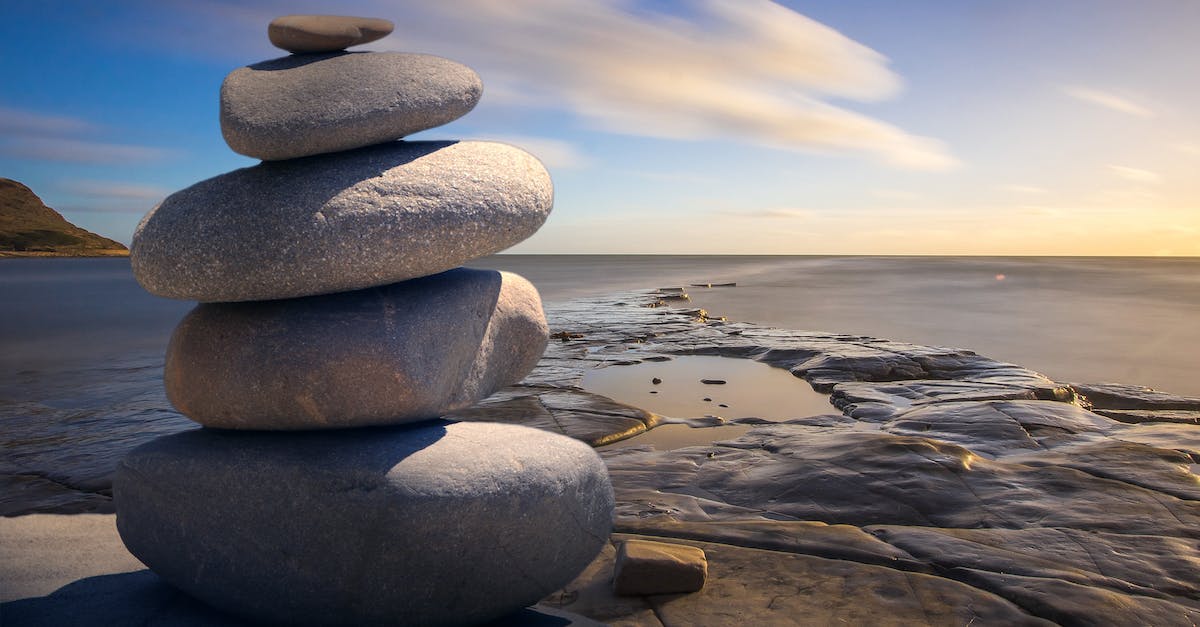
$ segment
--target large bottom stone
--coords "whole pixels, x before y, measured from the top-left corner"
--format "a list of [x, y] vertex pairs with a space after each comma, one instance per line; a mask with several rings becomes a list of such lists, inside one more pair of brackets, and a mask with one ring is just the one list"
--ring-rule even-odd
[[467, 406], [503, 387], [518, 382], [535, 366], [546, 346], [548, 331], [537, 290], [519, 275], [489, 270], [460, 269], [382, 287], [324, 296], [249, 303], [212, 303], [199, 305], [178, 325], [168, 346], [164, 374], [167, 395], [178, 411], [208, 427], [279, 430], [382, 426], [430, 419]]
[[528, 606], [574, 579], [607, 542], [612, 523], [613, 495], [605, 466], [590, 447], [567, 437], [509, 424], [434, 422], [407, 427], [295, 433], [244, 433], [201, 429], [164, 437], [137, 448], [120, 463], [114, 482], [118, 530], [129, 551], [171, 584], [214, 606], [257, 620], [290, 624], [452, 624], [484, 621]]

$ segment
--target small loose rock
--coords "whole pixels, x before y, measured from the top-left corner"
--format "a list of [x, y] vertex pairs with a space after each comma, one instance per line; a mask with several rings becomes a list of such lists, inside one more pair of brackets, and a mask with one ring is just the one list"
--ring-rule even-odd
[[618, 550], [614, 569], [613, 588], [615, 594], [629, 596], [695, 592], [703, 588], [707, 575], [707, 560], [703, 550], [693, 546], [641, 540], [626, 540]]

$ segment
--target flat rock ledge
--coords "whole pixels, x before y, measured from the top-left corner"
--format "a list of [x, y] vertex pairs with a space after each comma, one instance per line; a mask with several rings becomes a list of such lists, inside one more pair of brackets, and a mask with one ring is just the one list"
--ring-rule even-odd
[[[585, 392], [579, 387], [586, 370], [690, 354], [748, 358], [786, 369], [831, 396], [830, 413], [775, 421], [742, 419], [754, 427], [738, 439], [668, 451], [636, 446], [601, 450], [612, 480], [616, 504], [615, 535], [585, 573], [540, 604], [615, 625], [808, 623], [1190, 625], [1200, 621], [1200, 425], [1200, 401], [1133, 386], [1056, 382], [1041, 374], [961, 349], [915, 345], [867, 337], [782, 330], [712, 319], [701, 310], [654, 306], [654, 294], [631, 293], [546, 306], [553, 342], [526, 380], [450, 417], [461, 420], [506, 421], [553, 431], [597, 445], [635, 436], [668, 419]], [[107, 476], [119, 455], [141, 441], [115, 426], [111, 455], [74, 459], [65, 452], [27, 448], [2, 467], [7, 479], [28, 487], [5, 510], [11, 515], [39, 511], [105, 511]], [[611, 583], [616, 546], [630, 537], [694, 545], [707, 554], [709, 573], [703, 590], [688, 595], [613, 596]], [[191, 422], [171, 412], [161, 394], [120, 409], [144, 428], [184, 430]], [[68, 421], [72, 408], [27, 408], [29, 439], [48, 421]]]

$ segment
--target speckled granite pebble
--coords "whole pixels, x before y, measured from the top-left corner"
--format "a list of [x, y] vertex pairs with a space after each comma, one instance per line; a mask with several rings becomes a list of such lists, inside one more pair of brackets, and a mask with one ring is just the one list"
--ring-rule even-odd
[[240, 433], [203, 429], [164, 437], [137, 448], [120, 462], [114, 482], [118, 531], [130, 552], [174, 586], [218, 608], [271, 624], [330, 625], [416, 625], [477, 624], [522, 609], [569, 582], [606, 545], [612, 524], [613, 498], [606, 467], [590, 446], [566, 437], [511, 424], [431, 422], [406, 428], [364, 429], [293, 433]]
[[325, 296], [260, 302], [198, 305], [177, 327], [167, 351], [164, 375], [168, 398], [180, 412], [208, 427], [271, 430], [323, 429], [404, 423], [431, 418], [465, 407], [503, 387], [518, 382], [536, 365], [547, 343], [548, 331], [537, 290], [521, 276], [489, 270], [462, 269], [382, 287]]
[[536, 158], [513, 146], [486, 142], [395, 142], [350, 152], [283, 162], [270, 162], [220, 175], [171, 195], [143, 219], [132, 238], [131, 261], [135, 276], [145, 289], [159, 296], [200, 301], [238, 301], [279, 299], [359, 289], [434, 274], [510, 247], [532, 235], [548, 217], [554, 200], [550, 176]]
[[276, 18], [268, 24], [268, 38], [276, 47], [295, 53], [331, 52], [378, 40], [390, 34], [394, 28], [393, 23], [385, 19], [334, 15], [289, 15]]
[[469, 67], [430, 54], [388, 53], [339, 53], [289, 56], [240, 68], [229, 74], [222, 85], [220, 99], [220, 123], [226, 143], [237, 153], [264, 160], [281, 160], [351, 149], [394, 140], [419, 131], [446, 124], [465, 115], [476, 105], [482, 93], [482, 81]]

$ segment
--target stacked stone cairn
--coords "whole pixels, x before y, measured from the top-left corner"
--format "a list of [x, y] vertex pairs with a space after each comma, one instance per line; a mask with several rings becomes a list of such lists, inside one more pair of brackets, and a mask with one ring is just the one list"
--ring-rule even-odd
[[481, 81], [470, 68], [430, 55], [342, 50], [388, 35], [392, 26], [386, 20], [325, 16], [290, 16], [274, 20], [268, 31], [272, 43], [296, 54], [236, 69], [224, 81], [219, 102], [223, 134], [231, 149], [264, 162], [206, 180], [169, 196], [141, 221], [130, 252], [137, 281], [155, 295], [202, 302], [178, 325], [167, 350], [164, 379], [168, 397], [179, 411], [205, 427], [156, 439], [121, 460], [114, 482], [118, 529], [128, 549], [166, 581], [217, 608], [256, 621], [289, 624], [470, 624], [510, 614], [569, 583], [598, 553], [611, 531], [613, 499], [606, 468], [590, 447], [564, 436], [508, 424], [447, 422], [438, 418], [522, 379], [540, 359], [549, 335], [538, 292], [517, 274], [457, 267], [530, 237], [552, 210], [552, 182], [538, 159], [500, 143], [396, 141], [406, 135], [453, 121], [471, 110], [482, 94]]

